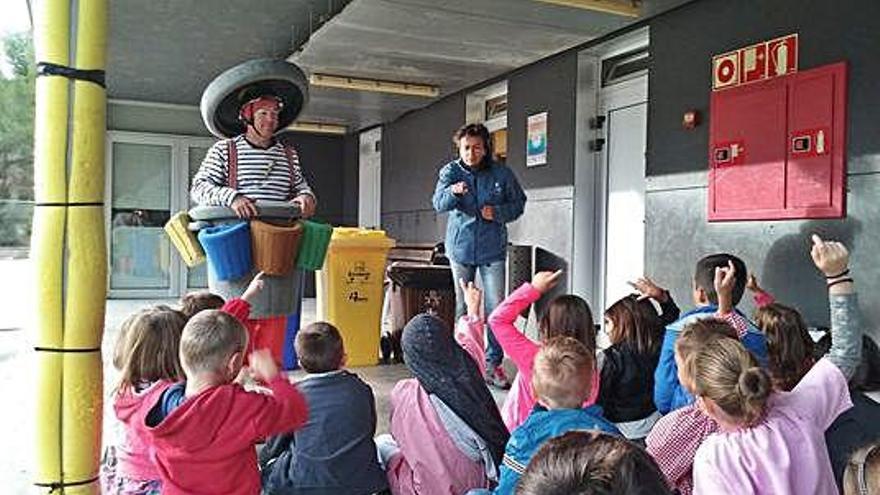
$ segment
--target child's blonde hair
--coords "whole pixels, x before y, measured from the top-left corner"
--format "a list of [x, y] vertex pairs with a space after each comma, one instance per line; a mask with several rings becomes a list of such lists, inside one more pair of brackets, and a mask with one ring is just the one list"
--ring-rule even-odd
[[693, 358], [694, 383], [696, 395], [710, 399], [731, 419], [741, 425], [750, 426], [756, 423], [763, 415], [767, 400], [772, 390], [770, 379], [766, 371], [759, 367], [753, 355], [736, 339], [721, 338], [707, 344]]
[[875, 442], [859, 449], [853, 453], [845, 470], [842, 483], [844, 495], [875, 495], [880, 494], [880, 443]]
[[222, 371], [231, 356], [238, 352], [243, 353], [247, 346], [248, 338], [246, 329], [235, 317], [218, 310], [205, 310], [198, 313], [191, 318], [184, 328], [180, 344], [180, 359], [184, 369], [188, 375], [201, 372], [217, 372]]
[[593, 354], [579, 340], [569, 337], [556, 337], [544, 343], [534, 358], [532, 386], [536, 399], [551, 409], [559, 409], [580, 407], [590, 394], [594, 362]]
[[220, 309], [225, 303], [224, 299], [219, 295], [206, 291], [198, 291], [185, 294], [179, 301], [180, 306], [180, 310], [188, 320], [198, 313], [205, 310], [212, 309]]
[[183, 327], [186, 322], [181, 312], [162, 306], [144, 309], [131, 315], [122, 323], [114, 351], [113, 364], [121, 372], [117, 390], [121, 391], [142, 386], [160, 380], [177, 380], [183, 378], [183, 372], [178, 355], [178, 351]]
[[[715, 318], [707, 318], [694, 321], [686, 325], [676, 341], [674, 350], [683, 364], [681, 371], [687, 381], [692, 382], [695, 374], [693, 358], [708, 344], [717, 340], [725, 338], [736, 339], [737, 335], [735, 330], [725, 321]], [[682, 383], [686, 388], [690, 388], [689, 384]]]

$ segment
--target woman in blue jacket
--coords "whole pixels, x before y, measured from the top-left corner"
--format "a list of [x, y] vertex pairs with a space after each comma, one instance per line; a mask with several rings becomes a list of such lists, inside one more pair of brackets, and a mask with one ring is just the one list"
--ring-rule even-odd
[[[449, 212], [445, 241], [446, 253], [450, 260], [456, 289], [456, 320], [465, 313], [465, 304], [458, 280], [474, 281], [478, 271], [485, 296], [485, 314], [489, 314], [503, 300], [507, 234], [506, 224], [519, 218], [523, 213], [526, 197], [512, 170], [491, 160], [489, 133], [483, 124], [469, 124], [457, 130], [453, 136], [453, 142], [458, 148], [459, 158], [446, 164], [440, 171], [432, 202], [436, 212]], [[507, 388], [511, 385], [501, 366], [504, 353], [490, 329], [487, 333], [486, 382], [501, 388]]]

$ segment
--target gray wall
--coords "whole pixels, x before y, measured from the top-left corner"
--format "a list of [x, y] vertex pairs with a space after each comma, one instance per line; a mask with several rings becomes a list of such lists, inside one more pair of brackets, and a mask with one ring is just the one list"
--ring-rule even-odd
[[[577, 53], [569, 52], [563, 55], [542, 61], [512, 73], [508, 81], [508, 122], [509, 138], [507, 163], [515, 172], [525, 189], [572, 185], [574, 176], [575, 100], [577, 69]], [[530, 168], [525, 167], [526, 136], [526, 123], [528, 115], [548, 111], [548, 165]]]
[[[880, 29], [880, 2], [830, 2], [815, 0], [775, 0], [772, 5], [756, 0], [745, 1], [703, 0], [651, 21], [651, 49], [653, 60], [649, 80], [647, 266], [649, 272], [672, 286], [677, 297], [686, 300], [694, 261], [708, 252], [729, 251], [740, 254], [764, 285], [782, 301], [797, 306], [812, 325], [828, 325], [827, 304], [824, 287], [808, 257], [808, 233], [817, 232], [847, 242], [853, 250], [853, 271], [862, 293], [862, 309], [871, 330], [880, 327], [880, 308], [870, 303], [880, 286], [872, 255], [880, 249], [880, 163], [876, 119], [880, 106], [880, 95], [874, 90], [879, 72], [880, 46], [876, 34]], [[800, 52], [799, 67], [803, 70], [842, 60], [849, 62], [847, 167], [848, 171], [847, 216], [844, 220], [706, 223], [706, 183], [711, 55], [793, 32], [799, 33]], [[682, 131], [680, 124], [682, 112], [692, 108], [702, 111], [704, 123], [694, 131]]]
[[465, 121], [465, 102], [464, 93], [457, 93], [441, 100], [424, 109], [407, 114], [383, 128], [382, 153], [382, 225], [389, 235], [401, 242], [441, 242], [445, 231], [445, 215], [437, 215], [432, 208], [431, 200], [439, 169], [455, 156], [450, 136]]
[[[532, 244], [542, 248], [539, 260], [546, 267], [566, 267], [570, 261], [572, 247], [571, 228], [573, 218], [574, 126], [577, 55], [572, 52], [521, 68], [508, 75], [508, 165], [512, 168], [529, 197], [523, 217], [509, 226], [511, 242]], [[400, 242], [442, 242], [445, 232], [445, 216], [434, 213], [430, 200], [440, 167], [457, 156], [449, 137], [465, 120], [465, 91], [446, 98], [426, 108], [409, 114], [386, 126], [383, 135], [383, 166], [382, 217], [383, 227]], [[525, 168], [526, 121], [528, 114], [548, 111], [548, 164], [541, 167]]]

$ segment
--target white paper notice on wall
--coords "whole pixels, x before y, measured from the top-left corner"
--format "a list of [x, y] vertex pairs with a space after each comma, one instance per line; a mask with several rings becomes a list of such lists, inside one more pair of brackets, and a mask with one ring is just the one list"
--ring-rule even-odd
[[548, 111], [527, 116], [526, 166], [530, 167], [544, 165], [547, 163], [547, 148], [548, 144], [547, 135], [547, 129]]

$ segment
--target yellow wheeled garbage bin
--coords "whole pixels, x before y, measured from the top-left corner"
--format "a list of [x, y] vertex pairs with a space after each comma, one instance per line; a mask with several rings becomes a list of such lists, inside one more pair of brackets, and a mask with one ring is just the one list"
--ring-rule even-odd
[[365, 366], [378, 364], [381, 317], [384, 296], [383, 285], [384, 274], [388, 251], [395, 245], [395, 241], [385, 235], [385, 231], [338, 227], [334, 228], [323, 269], [319, 271], [316, 280], [317, 304], [317, 320], [333, 323], [342, 333], [349, 366]]

